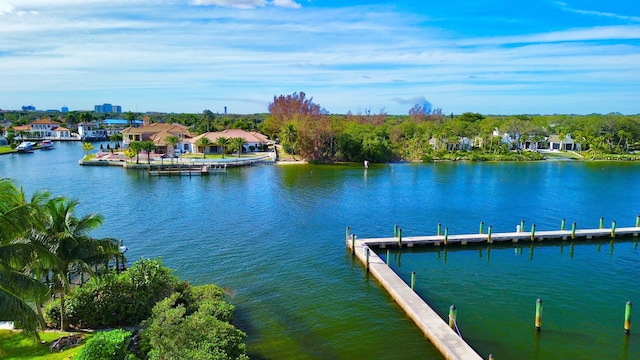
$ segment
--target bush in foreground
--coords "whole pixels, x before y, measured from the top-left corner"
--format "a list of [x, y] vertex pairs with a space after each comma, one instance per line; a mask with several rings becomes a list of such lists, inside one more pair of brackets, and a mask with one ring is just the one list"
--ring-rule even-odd
[[93, 360], [97, 359], [110, 360], [120, 360], [125, 359], [129, 356], [134, 359], [136, 358], [128, 352], [127, 347], [131, 334], [131, 332], [120, 329], [116, 329], [111, 331], [98, 333], [85, 344], [74, 358], [78, 360]]

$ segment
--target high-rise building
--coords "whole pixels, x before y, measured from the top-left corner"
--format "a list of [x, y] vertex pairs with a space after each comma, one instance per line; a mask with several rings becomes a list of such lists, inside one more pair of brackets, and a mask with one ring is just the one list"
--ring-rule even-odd
[[98, 113], [120, 113], [123, 111], [122, 110], [121, 106], [117, 105], [113, 105], [108, 103], [105, 103], [101, 105], [95, 105], [94, 107], [94, 111]]

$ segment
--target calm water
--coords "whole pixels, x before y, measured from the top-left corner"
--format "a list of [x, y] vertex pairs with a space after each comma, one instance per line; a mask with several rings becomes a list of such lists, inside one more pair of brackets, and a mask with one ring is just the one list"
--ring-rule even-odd
[[[438, 223], [448, 226], [450, 233], [477, 232], [481, 220], [497, 231], [513, 231], [521, 219], [541, 230], [558, 228], [563, 217], [581, 227], [597, 227], [603, 215], [608, 226], [615, 218], [619, 227], [634, 225], [640, 210], [640, 164], [557, 162], [486, 164], [461, 163], [376, 165], [366, 171], [360, 166], [260, 166], [230, 170], [225, 174], [194, 178], [150, 177], [142, 172], [110, 167], [80, 167], [77, 162], [84, 154], [80, 143], [58, 143], [55, 151], [0, 156], [0, 176], [13, 178], [29, 192], [41, 189], [80, 200], [79, 212], [98, 212], [107, 219], [96, 235], [122, 238], [130, 248], [128, 260], [159, 256], [183, 278], [197, 284], [213, 282], [236, 292], [230, 301], [236, 305], [238, 325], [249, 334], [247, 341], [251, 358], [351, 359], [355, 358], [416, 359], [442, 358], [386, 293], [345, 251], [344, 232], [348, 224], [359, 237], [392, 236], [394, 223], [403, 228], [404, 236], [434, 234]], [[640, 302], [638, 256], [633, 242], [615, 244], [613, 253], [608, 243], [583, 245], [535, 247], [532, 261], [529, 247], [492, 249], [440, 252], [405, 252], [394, 266], [405, 279], [412, 270], [419, 274], [418, 290], [443, 316], [453, 302], [459, 308], [459, 323], [464, 337], [486, 358], [492, 352], [497, 359], [544, 358], [640, 358], [640, 345], [634, 330], [628, 339], [621, 335], [625, 301]], [[535, 298], [544, 298], [543, 331], [537, 338], [532, 329]]]

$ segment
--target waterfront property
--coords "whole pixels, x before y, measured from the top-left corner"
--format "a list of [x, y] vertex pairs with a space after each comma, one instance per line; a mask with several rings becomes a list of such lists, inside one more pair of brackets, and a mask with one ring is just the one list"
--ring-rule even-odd
[[[538, 231], [560, 228], [562, 217], [567, 217], [566, 231], [577, 221], [577, 229], [598, 228], [600, 216], [605, 215], [607, 229], [615, 218], [623, 228], [633, 224], [633, 216], [640, 214], [640, 163], [547, 161], [520, 163], [476, 163], [466, 162], [371, 164], [365, 172], [362, 164], [230, 167], [224, 176], [149, 176], [141, 159], [140, 171], [124, 171], [120, 168], [77, 166], [84, 153], [81, 143], [57, 143], [55, 152], [36, 152], [28, 156], [13, 154], [0, 156], [0, 172], [23, 186], [27, 194], [42, 188], [80, 200], [82, 211], [103, 213], [106, 222], [96, 235], [126, 240], [129, 259], [161, 257], [166, 265], [176, 269], [177, 276], [197, 284], [216, 283], [234, 291], [235, 319], [248, 332], [247, 345], [250, 358], [287, 359], [383, 359], [387, 360], [442, 359], [442, 355], [356, 258], [345, 251], [344, 228], [350, 224], [358, 239], [391, 237], [394, 223], [403, 229], [403, 238], [437, 233], [437, 222], [449, 228], [449, 234], [479, 233], [479, 222], [486, 221], [494, 233], [511, 232], [525, 218], [527, 231], [534, 221]], [[446, 321], [450, 304], [458, 308], [457, 322], [463, 337], [485, 360], [493, 353], [496, 360], [509, 359], [537, 359], [619, 359], [626, 340], [628, 359], [640, 358], [640, 328], [633, 328], [626, 338], [622, 329], [625, 301], [640, 303], [640, 287], [634, 285], [640, 273], [640, 247], [616, 234], [612, 253], [608, 238], [505, 242], [417, 246], [413, 248], [386, 247], [391, 253], [391, 268], [406, 282], [416, 270], [416, 292]], [[536, 298], [544, 298], [543, 329], [538, 335], [533, 328]]]

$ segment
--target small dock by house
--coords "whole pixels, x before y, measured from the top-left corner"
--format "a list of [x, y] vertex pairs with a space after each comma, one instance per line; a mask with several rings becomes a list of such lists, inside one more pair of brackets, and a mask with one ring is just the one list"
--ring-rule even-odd
[[148, 172], [149, 175], [162, 176], [198, 176], [207, 175], [213, 173], [222, 173], [226, 172], [227, 166], [226, 164], [173, 164], [175, 165], [170, 165], [149, 167]]

